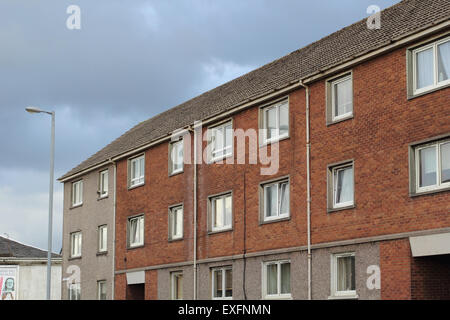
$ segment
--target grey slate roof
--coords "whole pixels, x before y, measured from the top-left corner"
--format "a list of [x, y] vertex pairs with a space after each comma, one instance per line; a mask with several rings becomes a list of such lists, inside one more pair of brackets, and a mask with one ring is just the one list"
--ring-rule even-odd
[[318, 72], [339, 64], [387, 45], [393, 41], [427, 28], [436, 23], [450, 20], [450, 0], [405, 0], [382, 11], [381, 16], [381, 29], [368, 29], [364, 19], [283, 57], [181, 104], [137, 125], [61, 177], [63, 179], [109, 159], [167, 135], [175, 130], [224, 112], [253, 98], [287, 86], [299, 80]]
[[[36, 258], [47, 258], [47, 251], [42, 250], [34, 247], [28, 246], [10, 239], [0, 236], [0, 259], [5, 258], [27, 258], [31, 259]], [[54, 258], [60, 258], [61, 256], [57, 254], [53, 253], [52, 256]]]

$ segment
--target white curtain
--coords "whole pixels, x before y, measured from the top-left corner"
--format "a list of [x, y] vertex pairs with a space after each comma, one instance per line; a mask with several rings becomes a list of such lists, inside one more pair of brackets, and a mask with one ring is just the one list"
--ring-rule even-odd
[[353, 201], [353, 167], [349, 167], [343, 169], [337, 170], [337, 178], [336, 199], [336, 203], [342, 203], [349, 202]]
[[417, 53], [416, 57], [417, 61], [416, 63], [417, 77], [417, 89], [423, 88], [433, 84], [434, 82], [433, 53], [433, 48], [431, 48]]
[[283, 183], [281, 184], [280, 185], [280, 190], [279, 209], [279, 214], [288, 214], [289, 212], [289, 187], [288, 183]]
[[223, 296], [223, 285], [222, 274], [222, 270], [216, 270], [215, 272], [214, 270], [215, 278], [215, 296], [220, 298], [221, 297]]
[[232, 213], [232, 201], [231, 196], [226, 196], [225, 201], [225, 209], [224, 222], [224, 226], [231, 226], [232, 222], [231, 223]]
[[288, 106], [287, 102], [286, 102], [279, 106], [279, 132], [280, 136], [286, 135], [288, 133], [289, 123]]
[[267, 294], [276, 294], [278, 293], [277, 276], [277, 264], [269, 264], [271, 265], [267, 265]]
[[438, 46], [438, 80], [439, 82], [447, 80], [450, 78], [450, 41], [448, 41]]
[[338, 275], [337, 284], [337, 291], [346, 291], [355, 290], [354, 257], [343, 257], [337, 259], [337, 277]]
[[223, 213], [224, 206], [223, 202], [224, 200], [223, 198], [219, 198], [214, 200], [214, 227], [218, 228], [223, 227], [224, 217], [224, 211]]
[[285, 264], [281, 264], [281, 294], [291, 293], [290, 282], [290, 263], [283, 263]]
[[436, 184], [436, 147], [434, 146], [429, 148], [421, 149], [420, 152], [420, 187], [428, 186]]
[[266, 208], [266, 217], [276, 216], [277, 214], [277, 209], [278, 201], [277, 203], [278, 194], [277, 196], [278, 186], [274, 184], [265, 187]]
[[340, 116], [352, 112], [352, 83], [351, 79], [350, 79], [340, 82], [335, 85], [335, 116]]

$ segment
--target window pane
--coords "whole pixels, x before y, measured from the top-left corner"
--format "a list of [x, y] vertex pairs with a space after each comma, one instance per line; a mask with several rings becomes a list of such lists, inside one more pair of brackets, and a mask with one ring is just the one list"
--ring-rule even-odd
[[278, 197], [277, 192], [278, 188], [278, 184], [273, 184], [265, 187], [266, 208], [266, 217], [276, 216], [277, 215]]
[[289, 293], [291, 292], [290, 285], [290, 263], [285, 263], [281, 264], [281, 293], [284, 294]]
[[349, 202], [353, 202], [353, 195], [354, 191], [353, 182], [353, 167], [346, 167], [348, 168], [339, 169], [335, 171], [336, 187], [336, 204]]
[[217, 128], [213, 129], [213, 157], [221, 157], [223, 154], [223, 147], [224, 147], [223, 143], [224, 141], [223, 128], [219, 127], [221, 128]]
[[447, 80], [450, 78], [450, 41], [448, 41], [438, 46], [438, 80], [439, 82]]
[[349, 256], [347, 257], [341, 257], [337, 258], [337, 291], [350, 291], [355, 290], [355, 256]]
[[352, 112], [352, 83], [351, 79], [347, 79], [347, 80], [337, 83], [334, 88], [335, 92], [335, 117], [342, 115]]
[[441, 183], [446, 183], [450, 182], [450, 142], [448, 142], [441, 145]]
[[279, 107], [281, 109], [279, 110], [280, 116], [280, 123], [279, 127], [280, 129], [280, 135], [286, 135], [288, 134], [289, 122], [289, 118], [288, 103], [286, 102]]
[[266, 113], [266, 123], [267, 135], [267, 139], [270, 139], [278, 136], [277, 133], [277, 109], [275, 108], [271, 108], [266, 110], [265, 115]]
[[267, 294], [276, 294], [278, 293], [277, 282], [277, 264], [270, 264], [266, 266], [267, 270]]
[[232, 222], [232, 197], [230, 196], [226, 196], [225, 201], [225, 211], [224, 222], [224, 226], [231, 226]]
[[223, 290], [222, 285], [223, 284], [222, 277], [222, 270], [215, 270], [214, 273], [214, 279], [215, 297], [220, 298], [222, 297]]
[[225, 272], [225, 283], [226, 281], [225, 296], [228, 297], [232, 297], [232, 270], [230, 269], [226, 269]]
[[224, 153], [227, 154], [231, 154], [232, 149], [232, 145], [233, 133], [231, 124], [229, 124], [225, 126], [225, 143], [224, 145], [225, 149]]
[[224, 199], [222, 198], [217, 198], [219, 199], [214, 199], [214, 206], [213, 219], [214, 225], [212, 225], [216, 228], [220, 228], [223, 227], [223, 221], [224, 211], [223, 213], [224, 205]]
[[416, 82], [417, 89], [423, 88], [428, 86], [433, 85], [434, 81], [433, 52], [433, 48], [431, 48], [417, 53], [416, 56], [417, 61], [416, 62], [417, 77]]
[[280, 214], [289, 214], [289, 184], [287, 183], [284, 183], [280, 184], [280, 211], [279, 209]]
[[178, 300], [182, 300], [183, 298], [183, 278], [181, 274], [179, 274], [173, 276], [174, 286], [174, 298]]
[[436, 185], [437, 180], [436, 179], [436, 146], [425, 148], [419, 151], [420, 164], [419, 173], [419, 186], [422, 187]]
[[179, 237], [182, 235], [183, 221], [183, 211], [181, 208], [177, 208], [175, 212], [176, 212], [176, 216], [175, 235]]

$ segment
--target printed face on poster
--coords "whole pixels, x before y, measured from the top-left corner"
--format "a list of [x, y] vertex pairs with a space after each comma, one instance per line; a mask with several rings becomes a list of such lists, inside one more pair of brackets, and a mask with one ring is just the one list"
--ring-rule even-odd
[[0, 300], [16, 300], [17, 281], [16, 283], [17, 275], [17, 267], [11, 266], [0, 266]]

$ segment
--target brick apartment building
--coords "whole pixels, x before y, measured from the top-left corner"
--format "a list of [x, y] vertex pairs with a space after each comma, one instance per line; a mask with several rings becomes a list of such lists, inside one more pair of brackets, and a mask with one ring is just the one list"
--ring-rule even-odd
[[[450, 299], [450, 3], [446, 0], [406, 0], [381, 12], [381, 29], [368, 28], [365, 19], [139, 124], [61, 178], [65, 185], [63, 268], [76, 261], [81, 267], [81, 298], [92, 299], [96, 296], [90, 288], [99, 282], [99, 267], [114, 275], [107, 278], [108, 298], [131, 299]], [[91, 248], [99, 237], [101, 221], [89, 221], [82, 217], [95, 216], [102, 183], [102, 172], [109, 165], [111, 202], [104, 206], [108, 223], [108, 255], [111, 265], [84, 263], [85, 259], [97, 259], [95, 251], [84, 253], [86, 238]], [[278, 153], [278, 170], [268, 175], [261, 173], [274, 163], [249, 162], [256, 150], [256, 155]], [[255, 139], [246, 139], [229, 129], [257, 132]], [[71, 261], [71, 251], [83, 247], [83, 255]], [[91, 181], [92, 188], [79, 188], [79, 181]], [[77, 232], [83, 235], [83, 245], [78, 238], [70, 239]], [[246, 164], [238, 163], [243, 151]]]

